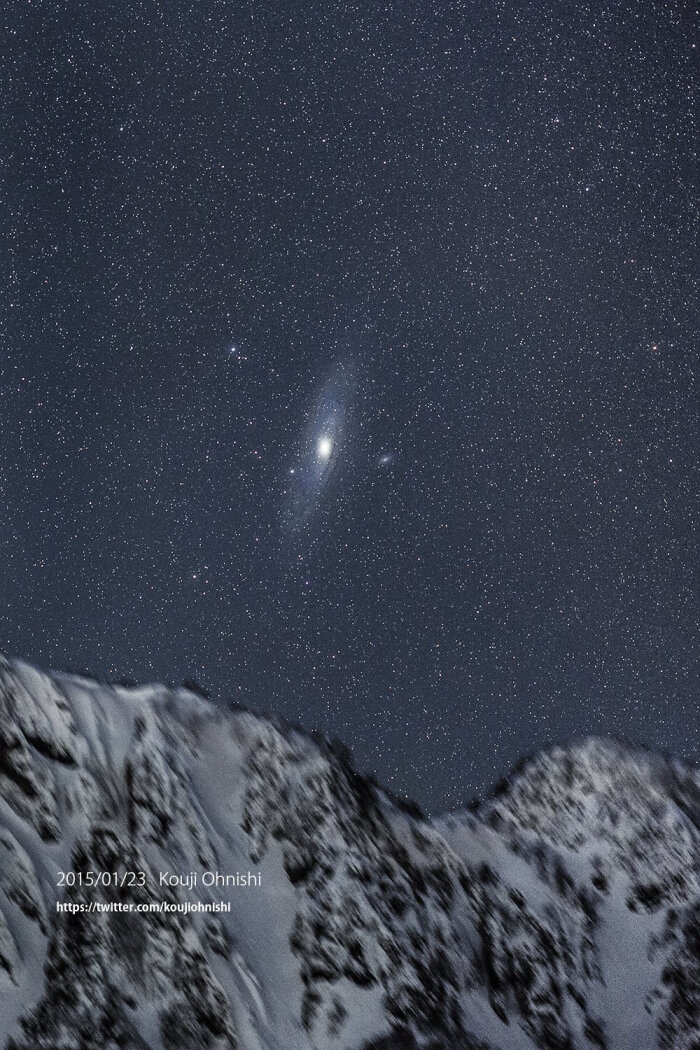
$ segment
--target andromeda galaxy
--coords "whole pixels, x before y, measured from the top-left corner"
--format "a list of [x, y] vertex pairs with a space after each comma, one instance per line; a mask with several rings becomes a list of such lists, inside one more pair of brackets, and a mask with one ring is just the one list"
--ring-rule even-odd
[[310, 523], [328, 495], [330, 486], [346, 447], [349, 411], [355, 387], [354, 368], [346, 360], [337, 363], [315, 393], [305, 414], [306, 421], [293, 463], [288, 469], [283, 505], [283, 519], [287, 528], [296, 531]]

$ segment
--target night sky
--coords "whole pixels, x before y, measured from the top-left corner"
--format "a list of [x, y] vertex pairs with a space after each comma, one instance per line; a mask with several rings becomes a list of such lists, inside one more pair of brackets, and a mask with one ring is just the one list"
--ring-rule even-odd
[[32, 3], [10, 4], [3, 13], [0, 158], [3, 245], [0, 320], [0, 649], [49, 667], [178, 682], [191, 676], [225, 698], [273, 711], [347, 742], [359, 767], [434, 811], [484, 792], [522, 754], [551, 741], [610, 732], [684, 756], [697, 752], [698, 591], [697, 522], [699, 439], [696, 364], [697, 159], [693, 134], [696, 70], [690, 3], [526, 2], [443, 3], [217, 2]]

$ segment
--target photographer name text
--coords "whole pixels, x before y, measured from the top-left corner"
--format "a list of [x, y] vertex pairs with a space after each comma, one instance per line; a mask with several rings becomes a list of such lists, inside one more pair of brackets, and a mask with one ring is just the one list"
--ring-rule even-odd
[[183, 873], [164, 871], [154, 873], [141, 870], [133, 871], [57, 871], [57, 886], [62, 887], [145, 887], [154, 883], [160, 888], [181, 888], [191, 890], [198, 888], [236, 888], [261, 887], [261, 872], [248, 871], [231, 873], [223, 873], [217, 870], [191, 871]]

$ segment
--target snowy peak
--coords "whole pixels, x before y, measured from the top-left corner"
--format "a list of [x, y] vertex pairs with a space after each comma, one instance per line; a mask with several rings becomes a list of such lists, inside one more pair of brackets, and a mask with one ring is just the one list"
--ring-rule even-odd
[[692, 767], [604, 740], [556, 748], [527, 760], [480, 811], [423, 821], [355, 771], [345, 749], [251, 712], [221, 710], [186, 689], [114, 687], [74, 676], [45, 674], [25, 664], [0, 658], [0, 1045], [15, 1049], [113, 1047], [269, 1050], [369, 1050], [428, 1047], [434, 1050], [639, 1050], [690, 1050], [698, 1039], [698, 774]]
[[541, 842], [566, 852], [574, 852], [580, 857], [595, 855], [599, 868], [607, 864], [626, 873], [630, 881], [629, 906], [653, 911], [664, 903], [685, 902], [692, 896], [697, 870], [697, 772], [684, 764], [613, 741], [590, 738], [579, 745], [555, 748], [524, 763], [494, 800], [484, 807], [480, 817], [506, 837], [520, 838], [530, 832]]

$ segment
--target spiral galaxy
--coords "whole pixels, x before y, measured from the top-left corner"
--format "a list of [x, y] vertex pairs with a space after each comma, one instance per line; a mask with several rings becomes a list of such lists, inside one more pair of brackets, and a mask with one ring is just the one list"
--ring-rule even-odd
[[318, 388], [305, 414], [306, 422], [294, 461], [287, 474], [283, 506], [283, 518], [286, 526], [293, 531], [301, 529], [312, 520], [322, 505], [342, 457], [347, 439], [348, 415], [355, 387], [354, 369], [346, 360], [336, 364], [331, 372]]

